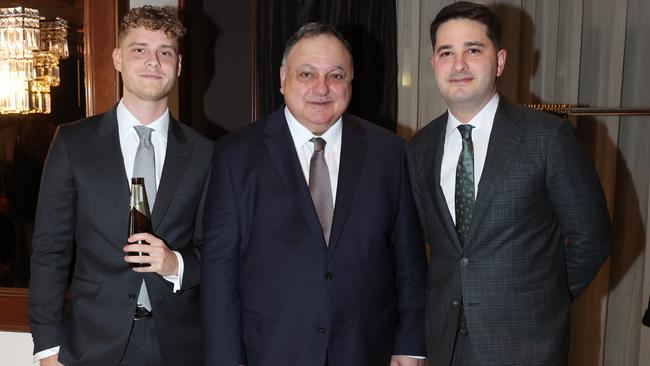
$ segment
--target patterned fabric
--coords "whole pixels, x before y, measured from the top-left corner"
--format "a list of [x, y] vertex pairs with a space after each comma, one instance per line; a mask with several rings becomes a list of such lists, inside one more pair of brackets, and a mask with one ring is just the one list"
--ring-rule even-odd
[[[155, 159], [154, 148], [151, 142], [151, 137], [152, 129], [142, 126], [134, 126], [135, 129], [140, 139], [140, 143], [137, 150], [134, 163], [133, 177], [143, 177], [145, 181], [145, 188], [147, 195], [147, 200], [151, 211], [155, 202], [156, 190]], [[150, 312], [152, 309], [146, 285], [143, 279], [138, 296], [138, 305], [144, 307]]]
[[473, 126], [469, 125], [459, 125], [458, 129], [462, 137], [462, 149], [459, 158], [456, 171], [455, 194], [456, 228], [462, 244], [464, 244], [468, 233], [475, 201], [474, 166], [474, 154], [471, 133]]
[[311, 158], [310, 164], [309, 183], [309, 189], [321, 226], [326, 244], [329, 245], [330, 234], [333, 218], [333, 202], [330, 178], [328, 167], [324, 155], [324, 149], [327, 142], [322, 138], [316, 137], [309, 140], [314, 143], [314, 152]]
[[140, 139], [140, 143], [137, 150], [134, 162], [133, 177], [143, 177], [145, 181], [145, 186], [150, 212], [153, 210], [156, 194], [156, 178], [155, 159], [154, 148], [151, 142], [151, 137], [152, 129], [142, 126], [134, 126], [135, 129]]

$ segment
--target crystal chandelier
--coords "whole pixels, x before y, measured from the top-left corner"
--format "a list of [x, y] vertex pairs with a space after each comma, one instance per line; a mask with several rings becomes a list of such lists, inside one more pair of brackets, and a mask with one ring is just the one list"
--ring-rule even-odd
[[51, 113], [51, 103], [50, 88], [60, 85], [59, 66], [59, 60], [69, 57], [67, 41], [67, 22], [59, 17], [52, 21], [41, 21], [38, 10], [24, 7], [12, 7], [8, 8], [0, 8], [0, 113]]

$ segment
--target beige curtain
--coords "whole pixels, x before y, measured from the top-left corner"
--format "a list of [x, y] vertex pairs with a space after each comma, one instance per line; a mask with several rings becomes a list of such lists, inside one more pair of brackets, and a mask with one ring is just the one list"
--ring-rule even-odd
[[[500, 94], [521, 103], [563, 103], [593, 106], [650, 106], [650, 2], [645, 0], [502, 0], [480, 2], [493, 7], [500, 16], [503, 26], [504, 45], [508, 51], [506, 71], [499, 83]], [[650, 116], [640, 117], [589, 117], [574, 120], [582, 140], [592, 157], [603, 184], [615, 230], [614, 253], [589, 288], [573, 305], [570, 365], [603, 365], [607, 366], [650, 365], [650, 328], [642, 327], [640, 320], [650, 295], [650, 254], [646, 253], [650, 183]], [[431, 50], [428, 28], [435, 15], [450, 0], [398, 0], [398, 133], [407, 139], [447, 108], [436, 90], [430, 64]]]

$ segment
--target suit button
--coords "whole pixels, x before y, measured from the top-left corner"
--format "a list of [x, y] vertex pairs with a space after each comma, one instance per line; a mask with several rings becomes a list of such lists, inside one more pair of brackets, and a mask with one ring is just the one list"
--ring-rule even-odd
[[318, 330], [318, 334], [321, 335], [325, 335], [326, 333], [326, 328], [324, 327], [319, 327]]
[[333, 276], [331, 272], [326, 272], [325, 275], [325, 279], [328, 280], [332, 280], [333, 278]]
[[452, 303], [454, 307], [457, 307], [459, 304], [459, 302], [455, 300], [452, 302]]
[[465, 257], [463, 257], [460, 262], [461, 264], [461, 265], [465, 266], [469, 263], [469, 259]]

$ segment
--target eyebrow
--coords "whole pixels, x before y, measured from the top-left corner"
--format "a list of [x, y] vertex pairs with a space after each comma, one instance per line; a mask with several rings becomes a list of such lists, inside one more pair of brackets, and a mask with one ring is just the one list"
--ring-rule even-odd
[[[485, 48], [485, 44], [479, 41], [467, 41], [469, 42], [464, 42], [464, 47], [478, 47]], [[439, 51], [451, 49], [453, 48], [453, 46], [449, 44], [445, 44], [436, 48], [436, 52], [441, 52]]]
[[[132, 47], [137, 46], [144, 47], [149, 46], [149, 43], [143, 42], [134, 42], [129, 44], [128, 43], [127, 47]], [[174, 49], [176, 48], [172, 45], [168, 44], [163, 44], [158, 47], [159, 48], [167, 48]]]
[[[311, 64], [302, 64], [298, 66], [298, 69], [304, 68], [315, 69], [319, 69], [319, 68]], [[328, 70], [328, 72], [337, 71], [337, 70], [346, 71], [345, 68], [341, 65], [335, 65], [334, 67]]]

